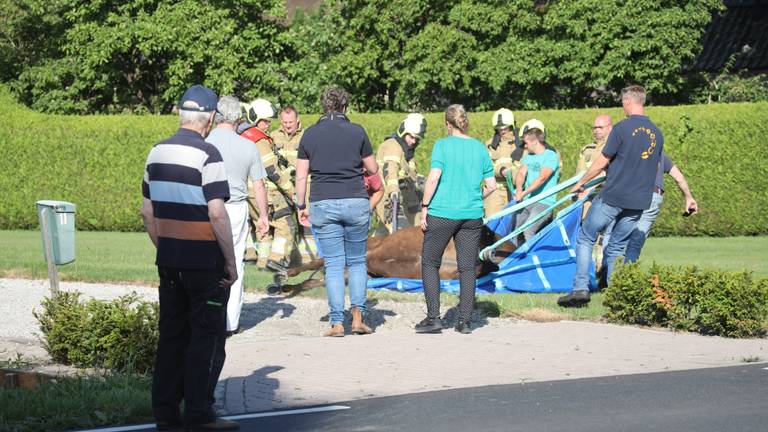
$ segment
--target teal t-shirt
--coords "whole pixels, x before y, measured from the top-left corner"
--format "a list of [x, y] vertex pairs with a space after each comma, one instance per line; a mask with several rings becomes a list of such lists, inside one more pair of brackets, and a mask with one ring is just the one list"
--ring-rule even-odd
[[[554, 172], [545, 183], [525, 197], [524, 199], [532, 198], [549, 188], [557, 185], [557, 181], [559, 168], [559, 156], [553, 150], [546, 150], [540, 154], [529, 154], [522, 158], [522, 164], [528, 166], [523, 189], [527, 189], [540, 175], [543, 168], [548, 168]], [[552, 195], [539, 202], [550, 206], [556, 202], [556, 196]]]
[[475, 219], [483, 217], [482, 183], [484, 179], [493, 177], [493, 166], [488, 152], [483, 143], [473, 138], [450, 136], [437, 140], [433, 148], [431, 158], [431, 168], [441, 169], [442, 173], [437, 188], [428, 208], [428, 215], [451, 219]]

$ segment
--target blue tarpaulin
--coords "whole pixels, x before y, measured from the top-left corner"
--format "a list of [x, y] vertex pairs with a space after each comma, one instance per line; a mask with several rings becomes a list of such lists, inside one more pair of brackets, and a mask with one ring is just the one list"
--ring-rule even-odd
[[[577, 201], [557, 214], [554, 220], [529, 241], [523, 244], [499, 264], [499, 270], [477, 279], [477, 292], [482, 293], [543, 292], [570, 292], [575, 272], [575, 247], [580, 226], [583, 201]], [[370, 278], [368, 282], [368, 289], [395, 290], [405, 292], [422, 292], [422, 281], [418, 279]], [[502, 236], [514, 230], [514, 213], [490, 222], [487, 226]], [[441, 291], [459, 293], [459, 280], [441, 280]], [[597, 286], [594, 271], [594, 263], [590, 263], [590, 289], [595, 290]]]

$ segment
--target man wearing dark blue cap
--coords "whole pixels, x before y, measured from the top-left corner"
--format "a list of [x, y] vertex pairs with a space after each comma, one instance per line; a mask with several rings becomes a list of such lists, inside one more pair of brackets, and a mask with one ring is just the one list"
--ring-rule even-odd
[[[184, 92], [179, 105], [181, 127], [175, 135], [155, 145], [148, 155], [142, 187], [143, 200], [142, 214], [147, 231], [157, 250], [156, 259], [160, 280], [159, 293], [160, 306], [159, 335], [152, 390], [152, 405], [158, 431], [182, 431], [237, 430], [237, 423], [215, 418], [213, 392], [223, 366], [226, 323], [226, 309], [230, 287], [237, 277], [230, 223], [224, 203], [229, 199], [229, 187], [223, 161], [219, 151], [204, 140], [211, 128], [218, 99], [213, 90], [197, 85]], [[179, 405], [184, 400], [184, 417], [180, 416]]]

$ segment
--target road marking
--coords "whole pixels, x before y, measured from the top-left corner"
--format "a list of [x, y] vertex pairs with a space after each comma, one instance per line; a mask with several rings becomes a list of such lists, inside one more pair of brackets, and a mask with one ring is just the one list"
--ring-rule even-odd
[[[311, 408], [277, 411], [238, 415], [226, 416], [222, 418], [229, 420], [239, 420], [266, 417], [293, 415], [311, 413], [333, 411], [351, 409], [348, 406], [336, 405]], [[136, 425], [82, 430], [78, 432], [125, 432], [143, 430], [154, 428], [156, 424], [150, 424]]]
[[224, 417], [225, 419], [232, 420], [237, 420], [254, 418], [278, 416], [321, 412], [351, 409], [347, 406], [333, 405], [332, 406], [328, 406], [312, 408], [288, 410], [282, 411], [276, 411], [259, 413], [238, 415]]

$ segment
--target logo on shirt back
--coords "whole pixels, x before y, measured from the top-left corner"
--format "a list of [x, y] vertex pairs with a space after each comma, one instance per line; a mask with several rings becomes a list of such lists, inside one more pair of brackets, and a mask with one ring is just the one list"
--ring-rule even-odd
[[653, 153], [657, 144], [656, 138], [656, 134], [650, 129], [646, 127], [639, 127], [634, 129], [632, 134], [633, 138], [639, 134], [643, 134], [647, 136], [650, 142], [649, 146], [647, 150], [641, 153], [641, 159], [646, 159], [650, 157]]

